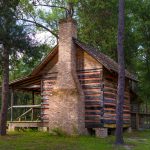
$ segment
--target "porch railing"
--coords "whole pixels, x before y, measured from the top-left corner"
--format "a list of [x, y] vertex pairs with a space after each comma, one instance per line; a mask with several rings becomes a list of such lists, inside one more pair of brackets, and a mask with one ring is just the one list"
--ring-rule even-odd
[[[10, 115], [10, 121], [21, 121], [19, 122], [24, 121], [36, 121], [40, 120], [40, 113], [41, 105], [15, 105], [10, 107], [9, 106], [8, 110], [11, 110]], [[17, 117], [15, 119], [14, 117], [14, 110], [16, 107], [17, 109], [19, 108], [22, 109], [20, 108], [28, 109]], [[38, 110], [40, 111], [36, 111], [36, 112], [35, 114], [35, 110]], [[27, 116], [28, 114], [28, 118]]]

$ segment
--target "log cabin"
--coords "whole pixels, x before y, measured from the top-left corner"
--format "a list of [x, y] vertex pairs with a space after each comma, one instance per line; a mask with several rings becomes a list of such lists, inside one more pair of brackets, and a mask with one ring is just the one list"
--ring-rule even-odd
[[[31, 74], [25, 77], [14, 81], [10, 83], [11, 95], [11, 107], [9, 108], [11, 112], [11, 119], [9, 122], [9, 130], [13, 130], [17, 127], [37, 127], [42, 130], [51, 131], [54, 129], [60, 129], [70, 134], [78, 134], [83, 135], [89, 133], [104, 137], [108, 135], [108, 131], [112, 130], [116, 128], [116, 114], [117, 92], [118, 68], [118, 64], [112, 59], [95, 48], [82, 42], [77, 39], [77, 24], [75, 20], [68, 18], [59, 22], [59, 42], [35, 69], [31, 73]], [[125, 93], [123, 117], [124, 128], [131, 128], [131, 108], [130, 87], [130, 82], [136, 82], [137, 80], [134, 75], [133, 75], [126, 70], [125, 75]], [[38, 105], [28, 105], [24, 106], [14, 105], [14, 91], [26, 91], [34, 93], [38, 93], [41, 97], [41, 103]], [[35, 121], [27, 121], [15, 120], [13, 117], [13, 110], [16, 108], [22, 108], [26, 107], [30, 109], [19, 117], [27, 114], [30, 110], [39, 109], [40, 111], [40, 119]]]

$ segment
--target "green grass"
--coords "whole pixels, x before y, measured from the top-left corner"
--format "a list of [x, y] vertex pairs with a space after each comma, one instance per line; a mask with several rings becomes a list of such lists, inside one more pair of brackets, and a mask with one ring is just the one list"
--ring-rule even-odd
[[6, 136], [0, 137], [0, 150], [123, 150], [129, 148], [132, 150], [150, 150], [150, 131], [134, 132], [130, 134], [125, 134], [124, 138], [126, 143], [127, 148], [123, 147], [117, 148], [113, 145], [114, 141], [114, 136], [108, 136], [110, 137], [104, 139], [87, 136], [83, 136], [77, 137], [79, 136], [74, 137], [62, 136], [53, 136], [48, 133], [37, 132], [33, 132], [29, 131], [31, 132], [12, 132], [10, 133]]
[[135, 150], [150, 150], [150, 130], [147, 130], [143, 131], [138, 131], [137, 133], [137, 131], [130, 134], [125, 134], [125, 140], [127, 144], [128, 142], [128, 144], [133, 146], [134, 147], [131, 149]]

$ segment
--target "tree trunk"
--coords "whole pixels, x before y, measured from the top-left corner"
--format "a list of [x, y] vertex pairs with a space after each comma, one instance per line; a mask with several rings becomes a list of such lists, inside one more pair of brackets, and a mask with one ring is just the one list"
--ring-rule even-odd
[[117, 47], [118, 57], [118, 67], [119, 72], [118, 75], [118, 81], [117, 98], [117, 103], [116, 114], [117, 112], [116, 121], [116, 139], [115, 144], [120, 145], [124, 143], [123, 136], [123, 111], [124, 99], [125, 81], [125, 70], [124, 53], [123, 43], [124, 39], [124, 11], [125, 1], [123, 0], [119, 0], [119, 12], [118, 29], [118, 43]]
[[3, 66], [2, 70], [3, 68], [2, 81], [2, 103], [0, 117], [0, 135], [6, 135], [6, 131], [7, 117], [8, 105], [9, 89], [9, 53], [7, 49], [5, 48], [3, 48], [3, 64], [2, 68]]

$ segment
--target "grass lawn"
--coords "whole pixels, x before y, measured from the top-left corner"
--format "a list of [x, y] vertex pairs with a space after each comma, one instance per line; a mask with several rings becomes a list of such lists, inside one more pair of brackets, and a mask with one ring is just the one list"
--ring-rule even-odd
[[88, 137], [83, 136], [79, 137], [56, 136], [53, 136], [48, 133], [36, 132], [14, 132], [10, 133], [6, 136], [2, 137], [0, 137], [0, 150], [150, 150], [150, 131], [143, 131], [139, 132], [134, 132], [129, 134], [125, 134], [125, 140], [126, 144], [124, 147], [116, 148], [113, 144], [114, 140], [114, 136], [110, 136], [107, 138], [103, 139], [92, 137]]

